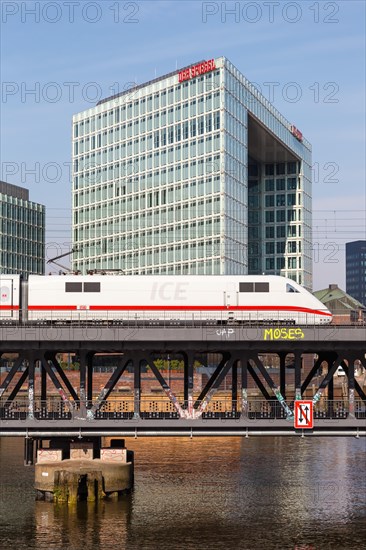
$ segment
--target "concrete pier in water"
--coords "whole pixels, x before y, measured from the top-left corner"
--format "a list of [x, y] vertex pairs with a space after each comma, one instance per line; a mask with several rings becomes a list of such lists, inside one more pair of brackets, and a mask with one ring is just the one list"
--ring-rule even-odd
[[42, 447], [37, 450], [37, 460], [35, 466], [35, 488], [37, 492], [37, 499], [41, 499], [58, 502], [75, 503], [80, 500], [96, 501], [105, 498], [115, 498], [122, 494], [131, 491], [133, 484], [133, 453], [125, 448], [123, 440], [112, 439], [109, 447], [100, 447], [95, 441], [79, 442], [55, 439], [50, 441], [47, 448]]

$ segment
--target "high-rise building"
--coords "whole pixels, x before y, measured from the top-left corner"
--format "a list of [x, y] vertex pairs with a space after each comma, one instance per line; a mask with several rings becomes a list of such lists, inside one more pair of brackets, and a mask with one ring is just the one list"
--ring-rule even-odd
[[346, 243], [346, 292], [366, 307], [366, 240], [359, 240], [352, 242]]
[[311, 225], [311, 146], [298, 129], [284, 118], [262, 94], [224, 57], [191, 65], [101, 101], [96, 106], [73, 116], [73, 246], [78, 249], [73, 258], [73, 268], [84, 273], [91, 269], [121, 269], [128, 274], [282, 274], [311, 289], [312, 284]]
[[1, 225], [0, 235], [1, 239], [0, 264], [0, 273], [7, 273], [28, 275], [29, 274], [44, 274], [45, 248], [45, 206], [29, 201], [29, 190], [4, 182], [0, 182], [0, 203]]

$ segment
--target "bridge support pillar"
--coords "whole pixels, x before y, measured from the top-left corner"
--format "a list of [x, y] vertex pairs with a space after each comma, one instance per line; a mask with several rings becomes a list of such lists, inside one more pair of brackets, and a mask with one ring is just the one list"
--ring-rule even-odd
[[34, 442], [33, 438], [28, 437], [24, 439], [24, 465], [26, 466], [30, 466], [34, 464]]
[[187, 406], [189, 416], [191, 417], [193, 413], [193, 384], [194, 380], [193, 377], [194, 355], [193, 353], [186, 353], [183, 355], [184, 363], [184, 401], [186, 408]]
[[47, 448], [43, 447], [42, 441], [37, 453], [37, 461], [35, 467], [35, 488], [37, 492], [37, 498], [58, 502], [73, 504], [80, 500], [94, 501], [110, 497], [115, 497], [131, 490], [133, 486], [133, 453], [125, 448], [123, 439], [112, 439], [109, 446], [101, 446], [99, 438], [88, 438], [82, 441], [63, 437], [58, 437], [49, 440]]
[[287, 353], [281, 352], [277, 355], [279, 355], [280, 361], [280, 392], [284, 399], [286, 399], [286, 359]]
[[238, 362], [236, 361], [235, 361], [232, 366], [232, 410], [233, 412], [237, 412], [238, 399], [238, 386], [237, 382], [238, 382], [237, 378], [238, 370], [237, 366]]
[[333, 408], [334, 402], [333, 404], [334, 398], [334, 379], [332, 375], [331, 377], [328, 384], [328, 391], [327, 408], [328, 414], [331, 418], [332, 416]]
[[140, 410], [141, 388], [141, 362], [139, 357], [133, 359], [134, 379], [134, 417], [139, 419], [140, 415]]
[[301, 400], [302, 396], [301, 389], [301, 373], [302, 361], [302, 357], [301, 353], [295, 351], [295, 400]]
[[86, 363], [87, 371], [87, 401], [88, 405], [92, 406], [93, 392], [93, 356], [88, 354], [87, 357], [87, 365]]
[[40, 367], [41, 373], [41, 400], [43, 404], [47, 399], [47, 373], [43, 365], [41, 363]]
[[241, 368], [241, 385], [242, 389], [241, 402], [241, 415], [243, 416], [247, 414], [248, 408], [248, 357], [243, 354], [240, 360]]
[[87, 363], [88, 355], [83, 349], [79, 354], [80, 372], [80, 391], [79, 395], [80, 399], [79, 402], [80, 414], [82, 417], [86, 417], [87, 399], [88, 401], [87, 393], [87, 389], [86, 385], [87, 381], [86, 374], [87, 376]]
[[33, 353], [28, 353], [28, 361], [29, 365], [28, 370], [28, 418], [32, 421], [34, 418], [34, 413], [35, 397], [34, 393], [35, 389], [35, 358]]
[[357, 356], [352, 354], [348, 356], [347, 360], [348, 364], [348, 399], [349, 415], [354, 418], [355, 414], [355, 363]]

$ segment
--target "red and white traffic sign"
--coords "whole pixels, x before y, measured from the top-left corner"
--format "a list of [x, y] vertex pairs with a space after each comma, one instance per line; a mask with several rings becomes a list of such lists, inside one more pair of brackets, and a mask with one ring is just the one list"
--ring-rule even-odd
[[313, 429], [313, 402], [311, 401], [299, 400], [294, 403], [295, 407], [294, 414], [294, 425], [295, 429]]

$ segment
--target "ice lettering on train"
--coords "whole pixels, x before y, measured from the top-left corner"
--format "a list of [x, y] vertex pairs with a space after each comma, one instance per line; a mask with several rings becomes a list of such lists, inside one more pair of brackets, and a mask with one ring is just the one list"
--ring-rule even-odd
[[188, 283], [182, 282], [164, 282], [166, 283], [155, 282], [152, 287], [151, 294], [151, 300], [160, 299], [166, 301], [171, 301], [175, 300], [180, 301], [184, 301], [187, 299], [187, 295]]

